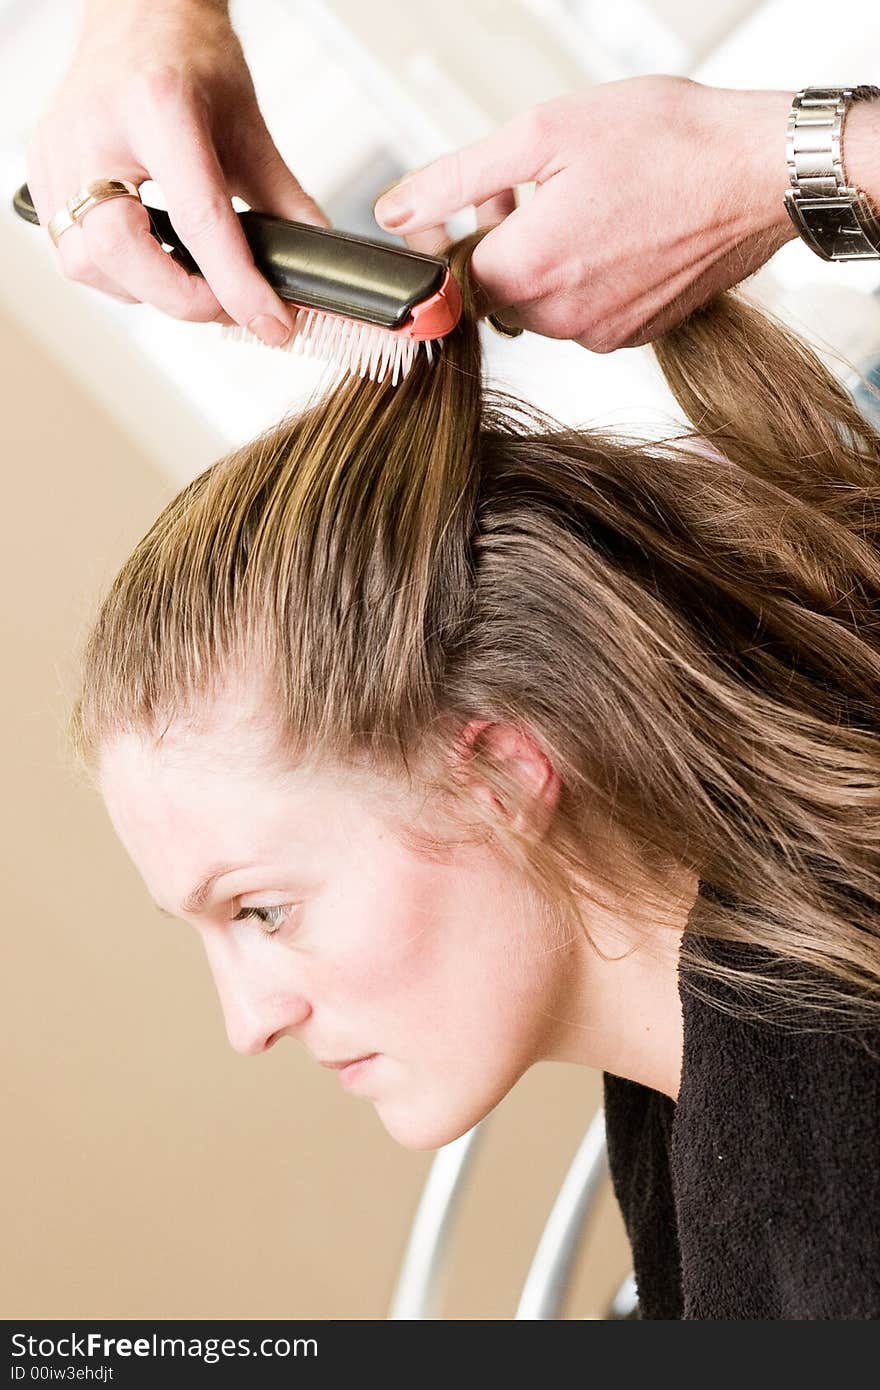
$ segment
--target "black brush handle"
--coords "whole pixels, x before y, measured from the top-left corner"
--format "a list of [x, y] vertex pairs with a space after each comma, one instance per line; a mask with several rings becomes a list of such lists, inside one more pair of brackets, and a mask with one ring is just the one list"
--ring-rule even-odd
[[[295, 305], [341, 315], [392, 330], [405, 324], [416, 305], [440, 290], [449, 268], [446, 260], [349, 233], [313, 227], [306, 224], [250, 210], [236, 213], [257, 266], [279, 296]], [[175, 260], [189, 273], [203, 274], [174, 228], [167, 212], [144, 203], [150, 219], [152, 233], [161, 244], [172, 246]], [[26, 183], [13, 196], [13, 208], [20, 217], [36, 225], [40, 224]]]

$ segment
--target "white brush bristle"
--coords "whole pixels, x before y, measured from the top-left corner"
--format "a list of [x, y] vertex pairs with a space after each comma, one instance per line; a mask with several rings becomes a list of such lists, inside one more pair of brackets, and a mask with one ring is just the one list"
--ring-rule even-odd
[[[405, 378], [415, 361], [420, 345], [424, 347], [429, 363], [434, 360], [434, 349], [440, 349], [443, 340], [426, 340], [421, 343], [414, 339], [400, 336], [382, 328], [306, 309], [296, 309], [294, 316], [294, 330], [280, 350], [311, 356], [325, 361], [341, 374], [368, 377], [380, 384], [389, 376], [394, 387]], [[228, 340], [266, 346], [259, 337], [240, 325], [221, 325], [222, 335]]]

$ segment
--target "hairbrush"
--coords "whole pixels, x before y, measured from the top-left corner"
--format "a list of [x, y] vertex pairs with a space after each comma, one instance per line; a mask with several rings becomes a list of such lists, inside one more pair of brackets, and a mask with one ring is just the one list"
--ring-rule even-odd
[[[248, 210], [236, 213], [258, 269], [282, 299], [296, 306], [293, 331], [281, 349], [328, 360], [343, 374], [366, 376], [380, 383], [388, 376], [394, 386], [407, 375], [422, 344], [429, 360], [458, 322], [461, 312], [461, 293], [445, 259], [361, 236]], [[173, 227], [168, 213], [144, 203], [150, 219], [151, 233], [187, 272], [202, 275], [199, 267]], [[13, 195], [15, 213], [30, 222], [40, 224], [26, 183]], [[240, 325], [220, 325], [223, 337], [266, 346], [256, 335]]]

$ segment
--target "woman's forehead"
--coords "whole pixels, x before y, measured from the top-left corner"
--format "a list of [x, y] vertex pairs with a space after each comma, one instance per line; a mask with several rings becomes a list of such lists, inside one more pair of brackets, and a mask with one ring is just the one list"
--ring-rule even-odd
[[347, 820], [353, 817], [384, 820], [388, 813], [409, 809], [411, 797], [404, 785], [366, 769], [314, 758], [292, 761], [281, 756], [264, 739], [243, 735], [234, 723], [226, 729], [179, 729], [160, 743], [146, 734], [122, 733], [102, 746], [98, 777], [100, 789], [109, 806], [122, 810], [136, 803], [142, 817], [147, 814], [172, 821], [189, 816], [242, 808], [253, 819], [306, 816]]

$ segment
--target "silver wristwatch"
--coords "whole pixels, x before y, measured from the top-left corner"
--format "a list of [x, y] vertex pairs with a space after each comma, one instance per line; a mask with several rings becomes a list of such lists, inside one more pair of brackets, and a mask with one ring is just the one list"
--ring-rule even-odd
[[791, 187], [784, 194], [786, 207], [799, 234], [816, 254], [827, 260], [880, 258], [880, 223], [865, 193], [847, 184], [842, 157], [842, 135], [846, 114], [851, 102], [880, 98], [880, 87], [863, 85], [850, 88], [812, 87], [799, 91], [794, 99], [787, 126], [786, 155]]

